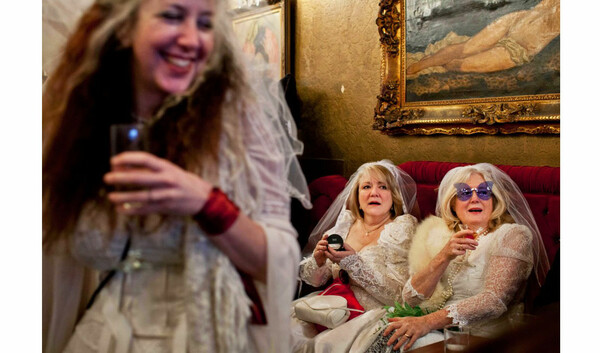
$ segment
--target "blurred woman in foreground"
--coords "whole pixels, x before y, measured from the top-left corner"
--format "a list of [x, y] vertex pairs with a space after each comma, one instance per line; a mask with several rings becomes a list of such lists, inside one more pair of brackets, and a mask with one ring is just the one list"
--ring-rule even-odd
[[[303, 147], [295, 138], [294, 124], [275, 82], [271, 86], [260, 80], [261, 74], [246, 69], [222, 0], [97, 0], [84, 14], [70, 38], [56, 70], [50, 73], [43, 96], [44, 151], [43, 156], [43, 211], [45, 256], [44, 277], [44, 345], [47, 352], [60, 352], [70, 334], [66, 352], [243, 352], [290, 351], [289, 312], [299, 257], [296, 234], [289, 221], [290, 194], [309, 204], [306, 184], [294, 155]], [[114, 124], [137, 123], [143, 125], [134, 135], [148, 131], [148, 150], [120, 153], [110, 158], [109, 129]], [[92, 304], [71, 332], [80, 307], [66, 292], [78, 293], [87, 282], [84, 278], [85, 267], [108, 273]], [[50, 14], [60, 12], [64, 4], [49, 0], [54, 6]]]

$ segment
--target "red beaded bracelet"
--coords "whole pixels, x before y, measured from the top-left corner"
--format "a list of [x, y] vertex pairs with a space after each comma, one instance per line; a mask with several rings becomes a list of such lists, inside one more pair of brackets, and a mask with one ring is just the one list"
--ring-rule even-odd
[[239, 214], [239, 209], [218, 187], [213, 187], [205, 204], [199, 212], [192, 217], [203, 229], [208, 235], [216, 235], [221, 234], [228, 230], [233, 225]]

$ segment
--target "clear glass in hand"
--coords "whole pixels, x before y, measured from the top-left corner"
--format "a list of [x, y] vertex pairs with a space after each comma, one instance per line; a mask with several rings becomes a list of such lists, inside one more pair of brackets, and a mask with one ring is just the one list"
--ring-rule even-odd
[[[467, 265], [468, 266], [472, 267], [473, 265], [468, 262], [468, 259], [471, 252], [471, 250], [466, 250], [465, 254], [461, 256], [461, 258], [456, 262], [459, 263], [463, 263]], [[477, 239], [479, 235], [483, 233], [486, 230], [482, 227], [479, 227], [476, 231], [475, 229], [473, 236], [469, 236], [469, 238], [473, 239]], [[460, 230], [467, 230], [471, 228], [467, 225], [463, 224], [462, 223], [458, 225]]]
[[115, 124], [110, 126], [111, 157], [123, 152], [128, 151], [148, 151], [148, 133], [146, 127], [142, 124]]
[[[147, 128], [142, 124], [136, 123], [131, 124], [115, 124], [110, 126], [110, 150], [111, 156], [115, 156], [123, 152], [132, 151], [149, 151], [149, 136]], [[126, 227], [130, 243], [130, 247], [126, 257], [122, 262], [120, 266], [122, 271], [126, 273], [136, 270], [149, 267], [143, 260], [143, 254], [138, 248], [138, 237], [135, 235], [143, 232], [144, 226], [143, 216], [131, 216], [127, 218]], [[144, 189], [138, 185], [124, 185], [115, 185], [115, 190], [120, 191], [134, 191]], [[137, 208], [143, 204], [135, 202], [125, 202], [122, 206], [125, 208]], [[128, 169], [136, 167], [132, 166]]]
[[[457, 258], [455, 262], [458, 264], [463, 264], [467, 262], [468, 254], [468, 250], [465, 254]], [[468, 225], [466, 225], [461, 223], [457, 225], [459, 226], [460, 231], [467, 230], [469, 229]]]
[[[111, 156], [114, 156], [123, 152], [130, 151], [148, 151], [149, 140], [147, 128], [143, 124], [135, 123], [130, 124], [115, 124], [110, 126], [110, 138]], [[123, 191], [128, 191], [139, 190], [140, 188], [133, 185], [120, 185], [115, 187], [116, 190]]]

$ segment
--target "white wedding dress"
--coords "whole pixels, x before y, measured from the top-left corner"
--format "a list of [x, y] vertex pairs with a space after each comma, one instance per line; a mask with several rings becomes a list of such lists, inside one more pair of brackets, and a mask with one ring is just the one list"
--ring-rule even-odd
[[[266, 316], [267, 325], [249, 325], [251, 301], [247, 295], [239, 273], [228, 258], [212, 244], [201, 228], [189, 217], [151, 215], [146, 218], [144, 226], [131, 228], [125, 216], [118, 215], [115, 231], [111, 231], [107, 214], [89, 207], [82, 213], [70, 246], [73, 256], [82, 264], [101, 271], [114, 269], [118, 271], [77, 325], [65, 351], [70, 353], [93, 352], [135, 353], [240, 352], [289, 352], [290, 342], [288, 310], [293, 294], [297, 266], [300, 256], [295, 231], [290, 222], [290, 199], [285, 187], [285, 169], [280, 159], [271, 159], [256, 142], [258, 129], [249, 127], [245, 136], [248, 150], [247, 158], [253, 161], [254, 169], [245, 174], [233, 173], [228, 163], [221, 163], [218, 181], [213, 181], [222, 188], [243, 212], [264, 229], [267, 242], [267, 272], [266, 283], [253, 280]], [[262, 188], [254, 199], [238, 197], [237, 191], [243, 195], [245, 182], [250, 177], [257, 177]], [[128, 257], [123, 263], [119, 261], [129, 234], [131, 234], [131, 245]]]
[[[416, 217], [406, 214], [395, 218], [393, 222], [385, 225], [376, 243], [365, 247], [355, 254], [344, 258], [339, 265], [327, 260], [323, 266], [318, 267], [314, 257], [310, 256], [302, 261], [300, 267], [300, 279], [314, 286], [323, 286], [332, 276], [336, 278], [341, 268], [349, 273], [350, 281], [350, 286], [356, 298], [367, 312], [334, 329], [329, 329], [318, 334], [313, 325], [296, 319], [292, 310], [292, 330], [294, 342], [294, 352], [346, 352], [352, 343], [353, 339], [363, 330], [371, 326], [378, 321], [384, 305], [393, 305], [395, 301], [401, 302], [401, 292], [408, 277], [408, 252], [417, 223]], [[351, 227], [355, 220], [350, 211], [345, 210], [334, 228], [325, 233], [330, 234], [340, 234], [345, 240]]]
[[[421, 223], [415, 235], [409, 257], [411, 278], [407, 280], [403, 290], [403, 300], [413, 307], [418, 305], [423, 309], [432, 312], [438, 310], [441, 305], [449, 312], [448, 317], [452, 319], [454, 324], [469, 325], [472, 334], [484, 337], [495, 337], [507, 329], [507, 318], [512, 313], [523, 311], [522, 303], [526, 282], [533, 268], [533, 255], [531, 245], [532, 232], [527, 227], [517, 224], [504, 224], [492, 232], [478, 239], [478, 247], [468, 255], [467, 262], [460, 263], [462, 256], [455, 258], [448, 266], [431, 297], [427, 299], [413, 288], [411, 283], [412, 275], [423, 269], [448, 241], [452, 233], [440, 217], [430, 217]], [[443, 334], [436, 330], [418, 339], [412, 349], [443, 340]], [[454, 294], [444, 303], [442, 292], [449, 288], [448, 281], [450, 276]], [[368, 352], [378, 352], [382, 344], [380, 336]]]
[[[245, 92], [226, 91], [222, 107], [217, 168], [200, 176], [218, 187], [253, 221], [264, 230], [266, 241], [266, 277], [264, 282], [251, 280], [263, 307], [266, 324], [250, 324], [251, 302], [240, 275], [227, 256], [217, 249], [191, 217], [148, 216], [143, 227], [130, 227], [125, 217], [116, 215], [115, 228], [109, 227], [108, 214], [88, 204], [82, 212], [74, 233], [53, 252], [43, 253], [43, 352], [49, 353], [68, 352], [142, 352], [146, 353], [161, 352], [289, 352], [290, 346], [289, 307], [293, 297], [300, 254], [295, 231], [290, 222], [290, 197], [298, 198], [305, 207], [310, 207], [310, 195], [296, 156], [302, 152], [303, 145], [296, 137], [296, 128], [277, 81], [265, 81], [260, 70], [237, 60], [242, 54], [234, 44], [236, 39], [230, 26], [222, 26], [222, 46], [232, 48], [232, 62], [238, 63], [248, 86]], [[51, 78], [65, 44], [81, 14], [94, 1], [90, 0], [43, 0], [44, 70]], [[116, 274], [100, 292], [93, 305], [81, 318], [87, 299], [95, 287], [98, 271], [116, 270]], [[129, 234], [132, 242], [127, 260], [121, 264], [120, 259]]]
[[[526, 282], [532, 270], [533, 264], [533, 256], [531, 246], [531, 232], [527, 227], [517, 224], [503, 224], [494, 231], [478, 239], [479, 245], [469, 254], [467, 263], [459, 264], [463, 257], [456, 257], [448, 267], [431, 298], [427, 301], [412, 286], [410, 280], [406, 282], [403, 292], [403, 300], [412, 306], [418, 305], [433, 310], [440, 304], [439, 293], [448, 287], [448, 277], [459, 267], [452, 282], [453, 294], [444, 305], [455, 324], [469, 325], [475, 335], [492, 336], [501, 330], [500, 323], [507, 313], [517, 310], [522, 310], [522, 301]], [[421, 232], [417, 231], [415, 238], [415, 248], [411, 250], [411, 257], [422, 257], [419, 261], [422, 266], [430, 261], [447, 241], [451, 233], [440, 218], [431, 217], [429, 223], [424, 223], [421, 227], [425, 228], [430, 227], [425, 239], [421, 239]], [[411, 262], [411, 275], [417, 272], [417, 260]], [[420, 247], [427, 248], [424, 252]]]

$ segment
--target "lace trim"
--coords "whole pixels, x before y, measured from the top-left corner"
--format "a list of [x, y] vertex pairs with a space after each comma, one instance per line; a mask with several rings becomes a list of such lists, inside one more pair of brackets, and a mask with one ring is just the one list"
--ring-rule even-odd
[[377, 244], [391, 246], [398, 249], [408, 251], [412, 242], [412, 236], [414, 235], [417, 223], [418, 223], [415, 217], [411, 215], [402, 215], [393, 220], [394, 221], [384, 226]]
[[354, 272], [359, 270], [360, 268], [360, 257], [356, 254], [352, 254], [342, 259], [339, 264], [341, 268], [349, 272]]
[[405, 286], [405, 290], [407, 291], [411, 298], [415, 298], [415, 297], [422, 301], [426, 299], [424, 295], [420, 293], [413, 287], [411, 282], [412, 278], [412, 275], [407, 281]]
[[345, 258], [340, 261], [340, 267], [348, 272], [353, 281], [358, 285], [363, 288], [372, 296], [382, 303], [390, 305], [401, 297], [401, 293], [398, 292], [399, 288], [402, 288], [402, 284], [390, 278], [387, 278], [384, 270], [378, 267], [374, 268], [367, 266], [364, 260], [356, 253]]
[[464, 319], [465, 318], [461, 319], [459, 314], [458, 312], [458, 308], [456, 304], [452, 304], [445, 308], [448, 312], [447, 318], [452, 318], [453, 321], [452, 324], [464, 325], [468, 325], [468, 320]]
[[318, 268], [316, 261], [312, 255], [304, 259], [300, 264], [300, 270], [299, 275], [300, 279], [309, 284], [318, 287], [324, 285], [330, 277], [327, 272], [329, 271], [327, 266], [328, 262], [327, 262], [322, 266]]
[[302, 272], [312, 273], [318, 269], [319, 268], [316, 263], [313, 256], [305, 258], [306, 259], [301, 262], [300, 266], [302, 266]]

